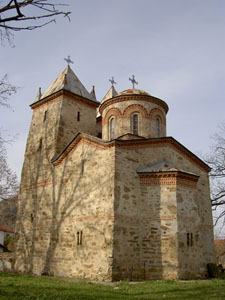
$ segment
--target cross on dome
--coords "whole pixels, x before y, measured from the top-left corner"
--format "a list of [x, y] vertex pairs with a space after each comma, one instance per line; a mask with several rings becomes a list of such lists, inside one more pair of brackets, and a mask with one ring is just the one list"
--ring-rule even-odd
[[135, 88], [135, 84], [138, 85], [138, 82], [136, 82], [135, 77], [134, 75], [131, 76], [133, 77], [128, 79], [132, 82], [133, 88], [134, 89]]
[[115, 83], [116, 84], [115, 80], [114, 82], [114, 77], [112, 75], [112, 79], [109, 79], [109, 80], [111, 83], [113, 87]]
[[68, 57], [63, 59], [67, 62], [68, 66], [69, 66], [71, 62], [73, 64], [74, 63], [71, 59], [69, 54]]

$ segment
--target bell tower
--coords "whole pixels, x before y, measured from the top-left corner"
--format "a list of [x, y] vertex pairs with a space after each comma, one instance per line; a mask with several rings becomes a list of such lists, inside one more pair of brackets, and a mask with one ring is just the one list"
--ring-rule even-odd
[[[30, 105], [33, 113], [27, 141], [22, 172], [18, 206], [17, 231], [22, 237], [23, 233], [23, 226], [24, 222], [29, 224], [30, 235], [35, 234], [35, 224], [48, 212], [40, 210], [43, 203], [50, 203], [52, 198], [51, 193], [46, 192], [45, 187], [52, 186], [52, 191], [55, 191], [56, 186], [55, 179], [55, 170], [51, 160], [58, 156], [69, 143], [81, 132], [96, 136], [98, 135], [96, 124], [96, 108], [100, 105], [96, 100], [94, 92], [89, 93], [68, 65], [65, 69], [42, 95], [40, 88], [34, 103]], [[24, 245], [22, 239], [17, 234], [16, 241], [16, 252], [20, 253], [24, 252]], [[30, 263], [24, 266], [24, 271], [28, 272], [32, 270], [32, 253], [26, 253], [27, 257], [30, 257]], [[27, 248], [33, 249], [34, 238], [28, 242]], [[17, 259], [17, 268], [20, 264], [20, 258]]]

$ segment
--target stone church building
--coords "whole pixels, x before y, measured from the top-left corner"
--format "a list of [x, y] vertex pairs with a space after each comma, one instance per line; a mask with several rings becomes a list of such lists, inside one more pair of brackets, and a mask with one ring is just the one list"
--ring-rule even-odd
[[21, 181], [16, 229], [15, 271], [40, 275], [61, 276], [92, 280], [116, 280], [181, 279], [204, 278], [207, 273], [206, 263], [215, 263], [215, 256], [208, 173], [210, 169], [204, 162], [173, 138], [166, 135], [166, 117], [169, 107], [164, 101], [151, 95], [144, 91], [133, 88], [117, 93], [113, 84], [100, 104], [96, 99], [94, 89], [89, 93], [68, 65], [42, 96], [40, 91], [34, 103], [30, 105], [33, 112], [27, 143]]

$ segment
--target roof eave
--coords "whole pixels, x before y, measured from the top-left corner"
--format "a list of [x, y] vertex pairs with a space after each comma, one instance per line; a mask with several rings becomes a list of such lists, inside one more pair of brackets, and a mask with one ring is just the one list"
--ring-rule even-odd
[[100, 103], [91, 99], [87, 98], [84, 97], [71, 92], [65, 89], [61, 89], [37, 101], [30, 104], [30, 106], [32, 109], [36, 107], [45, 103], [53, 98], [56, 98], [58, 94], [62, 93], [64, 92], [76, 97], [83, 99], [87, 102], [91, 104], [92, 105], [96, 106], [96, 108], [98, 107]]

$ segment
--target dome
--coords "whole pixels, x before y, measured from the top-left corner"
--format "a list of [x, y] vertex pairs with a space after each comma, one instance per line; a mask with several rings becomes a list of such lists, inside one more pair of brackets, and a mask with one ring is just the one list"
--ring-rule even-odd
[[126, 90], [125, 90], [119, 93], [118, 96], [125, 95], [129, 95], [133, 94], [138, 95], [145, 95], [150, 96], [150, 94], [142, 90], [136, 89], [128, 89]]

